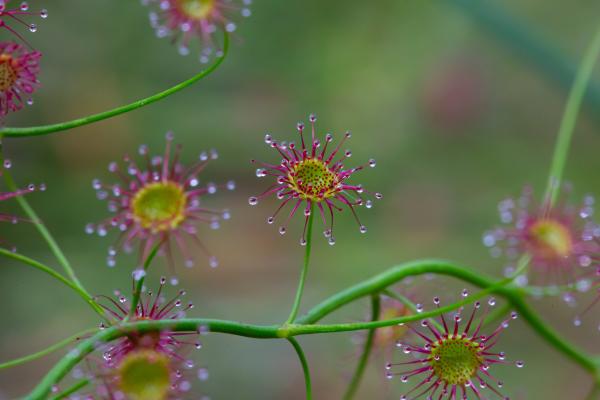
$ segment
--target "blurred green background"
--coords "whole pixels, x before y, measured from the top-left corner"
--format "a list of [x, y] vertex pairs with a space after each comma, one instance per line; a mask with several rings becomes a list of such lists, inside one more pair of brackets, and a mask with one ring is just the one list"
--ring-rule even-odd
[[[211, 271], [201, 253], [195, 269], [178, 268], [189, 298], [197, 305], [192, 315], [270, 324], [280, 322], [287, 316], [295, 291], [302, 254], [298, 241], [302, 226], [297, 219], [284, 238], [264, 221], [277, 205], [272, 198], [251, 209], [246, 198], [263, 190], [268, 182], [256, 179], [251, 158], [276, 162], [276, 155], [262, 141], [267, 130], [281, 140], [296, 140], [295, 123], [317, 112], [319, 132], [353, 130], [351, 163], [359, 164], [374, 156], [378, 167], [358, 174], [355, 181], [386, 195], [372, 210], [360, 209], [360, 215], [370, 232], [362, 236], [347, 211], [338, 216], [337, 244], [331, 248], [318, 234], [302, 310], [332, 294], [400, 262], [423, 257], [445, 257], [499, 277], [502, 261], [491, 259], [481, 243], [482, 232], [497, 223], [496, 203], [505, 196], [516, 195], [527, 182], [539, 191], [543, 188], [572, 70], [598, 25], [599, 1], [545, 2], [531, 0], [479, 1], [429, 1], [256, 0], [251, 18], [242, 21], [225, 64], [206, 80], [163, 101], [127, 115], [64, 133], [39, 138], [5, 140], [6, 155], [12, 159], [19, 184], [46, 182], [49, 190], [28, 196], [69, 257], [90, 293], [110, 293], [114, 288], [129, 289], [133, 258], [119, 257], [116, 269], [105, 267], [106, 248], [115, 239], [84, 235], [84, 224], [105, 217], [105, 203], [96, 200], [90, 181], [95, 177], [110, 179], [105, 165], [147, 142], [155, 153], [162, 151], [165, 131], [174, 129], [177, 141], [184, 144], [184, 160], [193, 160], [202, 149], [217, 148], [221, 157], [206, 170], [205, 179], [217, 181], [236, 180], [238, 190], [209, 198], [210, 205], [232, 209], [233, 218], [218, 231], [202, 230], [204, 243], [220, 258], [220, 267]], [[42, 88], [35, 95], [35, 105], [8, 119], [8, 125], [25, 126], [62, 121], [110, 108], [162, 90], [196, 73], [201, 67], [194, 56], [181, 57], [168, 40], [155, 39], [145, 8], [136, 1], [100, 1], [32, 0], [32, 8], [48, 7], [50, 15], [28, 39], [43, 53]], [[100, 321], [75, 294], [36, 271], [3, 259], [0, 271], [0, 361], [31, 353]], [[211, 370], [209, 382], [194, 384], [195, 392], [216, 399], [304, 399], [302, 372], [292, 349], [286, 342], [252, 340], [216, 334], [208, 336], [196, 359]], [[583, 371], [545, 344], [519, 320], [503, 336], [501, 343], [510, 358], [526, 360], [526, 368], [498, 367], [495, 373], [505, 381], [506, 393], [517, 399], [582, 399], [592, 383]], [[339, 399], [357, 360], [356, 335], [339, 334], [300, 337], [312, 367], [316, 399]], [[595, 96], [584, 107], [565, 175], [575, 186], [576, 202], [583, 193], [598, 193], [600, 104]], [[29, 391], [64, 351], [32, 363], [0, 372], [0, 399], [15, 398]], [[575, 312], [555, 299], [533, 304], [562, 333], [591, 351], [598, 351], [598, 331], [591, 325], [575, 330], [570, 322]], [[0, 224], [0, 236], [17, 245], [20, 252], [59, 267], [31, 224]], [[384, 352], [379, 352], [372, 362], [357, 398], [397, 399], [406, 385], [384, 379]], [[435, 294], [452, 301], [464, 286], [448, 278], [437, 278], [433, 284], [419, 279], [402, 287], [427, 304]], [[355, 321], [368, 317], [366, 301], [341, 310], [329, 321]], [[162, 262], [152, 266], [150, 286], [166, 271]], [[2, 211], [21, 211], [5, 201]], [[523, 35], [532, 38], [535, 47], [523, 41]]]

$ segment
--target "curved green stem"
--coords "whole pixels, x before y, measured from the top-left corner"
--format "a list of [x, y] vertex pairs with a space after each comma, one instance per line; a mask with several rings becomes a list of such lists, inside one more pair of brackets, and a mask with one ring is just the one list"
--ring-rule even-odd
[[278, 338], [277, 333], [278, 326], [263, 326], [213, 319], [187, 319], [175, 320], [170, 319], [157, 321], [147, 320], [141, 320], [107, 328], [82, 341], [68, 354], [59, 361], [45, 376], [25, 399], [30, 400], [39, 400], [46, 399], [51, 390], [52, 386], [60, 382], [68, 373], [74, 367], [86, 356], [93, 351], [100, 345], [111, 341], [123, 336], [132, 331], [141, 333], [167, 329], [175, 331], [195, 331], [201, 327], [212, 332], [228, 333], [251, 338]]
[[26, 256], [1, 248], [0, 249], [0, 255], [10, 258], [37, 269], [49, 275], [65, 285], [72, 289], [90, 305], [95, 312], [97, 312], [100, 316], [104, 317], [104, 313], [102, 309], [84, 289], [63, 276], [51, 268], [38, 261], [32, 259]]
[[[365, 370], [371, 353], [376, 332], [376, 329], [371, 329], [368, 333], [365, 341], [362, 353], [356, 368], [346, 392], [343, 398], [345, 400], [351, 400], [356, 393]], [[381, 301], [379, 295], [373, 295], [371, 298], [371, 320], [376, 322], [379, 318]]]
[[301, 363], [303, 371], [305, 383], [306, 393], [306, 400], [312, 400], [312, 393], [311, 382], [310, 371], [307, 360], [304, 353], [302, 348], [296, 339], [292, 337], [286, 339], [291, 343], [295, 350]]
[[[409, 299], [407, 297], [393, 291], [386, 289], [382, 293], [400, 302], [409, 309], [412, 313], [416, 314], [421, 313], [417, 310], [417, 306]], [[442, 325], [435, 319], [431, 319], [430, 322], [438, 331], [442, 332], [444, 329]], [[456, 304], [448, 305], [448, 307], [455, 307], [457, 308], [461, 306], [455, 303]], [[468, 299], [473, 301], [473, 298]], [[481, 294], [482, 297], [485, 294]]]
[[70, 395], [77, 392], [80, 389], [90, 384], [90, 380], [88, 379], [83, 379], [74, 384], [70, 387], [64, 391], [57, 395], [51, 398], [51, 400], [59, 400], [67, 398]]
[[130, 322], [110, 327], [79, 343], [72, 354], [64, 357], [52, 368], [26, 399], [36, 400], [45, 398], [53, 385], [57, 383], [83, 358], [98, 347], [99, 343], [106, 343], [133, 331], [140, 333], [167, 329], [175, 331], [193, 331], [203, 327], [213, 332], [219, 332], [260, 339], [287, 339], [297, 335], [354, 331], [390, 326], [430, 318], [455, 309], [458, 305], [473, 302], [473, 295], [461, 302], [427, 312], [383, 321], [321, 325], [312, 325], [320, 319], [349, 303], [363, 297], [378, 293], [408, 276], [412, 276], [432, 273], [454, 277], [478, 287], [483, 288], [483, 292], [493, 292], [507, 300], [526, 322], [549, 344], [596, 377], [600, 370], [597, 360], [559, 336], [553, 329], [546, 325], [526, 303], [524, 299], [524, 292], [519, 288], [502, 286], [478, 272], [445, 261], [435, 260], [423, 260], [406, 263], [392, 268], [345, 290], [320, 303], [294, 324], [278, 325], [257, 325], [214, 319], [148, 320]]
[[134, 315], [140, 298], [145, 278], [145, 274], [152, 261], [163, 243], [163, 241], [156, 244], [148, 256], [144, 263], [143, 267], [144, 275], [138, 279], [134, 290], [133, 297], [129, 314], [130, 316]]
[[[392, 268], [330, 297], [316, 306], [303, 316], [297, 319], [297, 324], [313, 324], [334, 311], [355, 300], [380, 291], [409, 276], [420, 275], [432, 273], [454, 277], [482, 288], [490, 288], [496, 286], [495, 282], [481, 274], [445, 261], [435, 260], [425, 260], [409, 262]], [[495, 287], [494, 292], [508, 300], [525, 321], [544, 339], [575, 362], [579, 364], [588, 371], [594, 371], [598, 368], [593, 359], [588, 356], [585, 352], [559, 336], [556, 331], [546, 325], [527, 305], [523, 299], [523, 292], [520, 288]], [[337, 331], [346, 331], [384, 326], [386, 324], [374, 323], [326, 325], [297, 325], [289, 328], [291, 334], [301, 334]], [[407, 316], [403, 322], [416, 320], [415, 316]], [[438, 314], [422, 313], [421, 318], [433, 316]]]
[[71, 336], [44, 349], [32, 354], [8, 361], [6, 362], [0, 363], [0, 370], [16, 366], [41, 358], [51, 353], [71, 344], [85, 336], [94, 333], [99, 329], [94, 328], [92, 329], [88, 329]]
[[0, 135], [7, 137], [17, 137], [38, 136], [67, 130], [111, 118], [148, 105], [163, 99], [179, 91], [192, 85], [198, 81], [209, 75], [219, 67], [226, 57], [229, 45], [229, 38], [226, 32], [224, 38], [222, 55], [217, 56], [213, 64], [196, 75], [166, 90], [123, 106], [106, 111], [73, 120], [54, 124], [31, 127], [7, 127], [0, 130]]
[[314, 208], [313, 203], [311, 203], [310, 210], [310, 214], [308, 218], [307, 227], [305, 235], [306, 240], [304, 260], [299, 282], [293, 306], [289, 316], [285, 324], [289, 324], [293, 323], [297, 316], [300, 306], [304, 288], [310, 259], [312, 243], [312, 230], [313, 224]]
[[488, 314], [485, 318], [482, 326], [486, 326], [499, 321], [506, 317], [510, 311], [511, 311], [512, 307], [511, 303], [507, 303], [499, 307], [498, 307]]
[[582, 62], [576, 75], [574, 83], [569, 94], [566, 106], [560, 126], [549, 175], [546, 191], [545, 200], [549, 202], [549, 206], [553, 205], [557, 198], [569, 149], [580, 108], [589, 82], [592, 74], [595, 63], [600, 54], [600, 28], [599, 28], [586, 52]]

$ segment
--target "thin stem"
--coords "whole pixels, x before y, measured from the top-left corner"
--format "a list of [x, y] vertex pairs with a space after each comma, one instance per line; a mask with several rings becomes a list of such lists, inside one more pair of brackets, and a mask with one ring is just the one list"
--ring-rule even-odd
[[168, 319], [159, 321], [145, 320], [140, 320], [106, 328], [85, 340], [80, 341], [71, 353], [60, 360], [46, 375], [38, 384], [29, 395], [25, 396], [25, 400], [45, 400], [50, 392], [53, 385], [57, 384], [85, 357], [104, 343], [112, 341], [132, 331], [141, 333], [167, 329], [175, 331], [196, 331], [200, 328], [207, 329], [212, 332], [228, 333], [246, 337], [259, 338], [280, 338], [277, 334], [279, 326], [262, 326], [246, 324], [230, 321], [207, 319], [187, 319], [177, 320]]
[[[354, 397], [356, 393], [365, 370], [372, 350], [376, 333], [376, 329], [371, 329], [367, 334], [362, 353], [356, 368], [346, 392], [343, 398], [345, 400], [350, 400]], [[371, 321], [377, 321], [379, 317], [381, 305], [380, 296], [376, 294], [371, 297]]]
[[[483, 323], [483, 327], [507, 315], [511, 308], [511, 304], [508, 303], [488, 314]], [[390, 297], [399, 301], [409, 308], [414, 313], [418, 313], [417, 308], [415, 304], [405, 296], [390, 290], [384, 290], [382, 293]], [[468, 299], [472, 301], [483, 297], [489, 293], [489, 291], [481, 291]], [[431, 318], [430, 322], [440, 331], [444, 331], [443, 326], [437, 321]], [[457, 303], [447, 306], [455, 309], [460, 307]]]
[[[416, 305], [409, 299], [407, 297], [386, 288], [382, 293], [402, 303], [408, 308], [415, 314], [421, 314], [417, 309]], [[438, 329], [440, 332], [444, 330], [440, 323], [436, 319], [431, 319], [429, 323], [432, 323], [434, 327]], [[453, 306], [457, 308], [460, 307], [456, 303], [448, 306]], [[472, 298], [468, 300], [473, 300]]]
[[[34, 400], [45, 399], [54, 384], [58, 383], [76, 365], [88, 354], [97, 349], [99, 345], [116, 339], [134, 331], [140, 334], [159, 330], [186, 331], [196, 331], [202, 327], [212, 332], [218, 332], [260, 339], [278, 339], [307, 334], [342, 332], [370, 329], [415, 321], [436, 316], [456, 308], [462, 302], [419, 314], [382, 321], [347, 324], [311, 325], [332, 312], [357, 299], [377, 293], [407, 277], [432, 273], [454, 277], [468, 283], [493, 292], [506, 299], [526, 322], [550, 345], [597, 378], [600, 371], [598, 360], [560, 336], [542, 320], [538, 316], [526, 303], [521, 289], [517, 287], [497, 287], [498, 283], [476, 271], [444, 261], [434, 260], [421, 260], [399, 265], [332, 296], [315, 307], [292, 325], [256, 325], [215, 319], [145, 320], [130, 322], [107, 328], [80, 342], [71, 354], [62, 358], [46, 375], [26, 399]], [[465, 304], [473, 299], [465, 299]]]
[[[380, 291], [409, 276], [421, 275], [429, 273], [452, 276], [461, 280], [482, 288], [489, 288], [495, 286], [495, 282], [479, 273], [466, 268], [455, 265], [446, 261], [434, 260], [411, 261], [388, 270], [334, 295], [314, 307], [303, 316], [297, 319], [296, 324], [313, 324], [345, 305], [358, 299]], [[504, 287], [497, 287], [493, 291], [512, 303], [523, 319], [544, 339], [558, 350], [587, 370], [594, 371], [598, 368], [594, 360], [587, 355], [585, 351], [571, 344], [565, 339], [560, 337], [556, 331], [546, 325], [527, 305], [523, 299], [523, 292], [520, 288]], [[318, 333], [321, 328], [325, 331], [352, 330], [357, 328], [366, 329], [386, 325], [374, 323], [364, 323], [353, 326], [335, 326], [309, 325], [309, 329], [302, 325], [296, 325], [289, 328], [290, 334]], [[412, 316], [408, 316], [404, 322], [417, 319]], [[422, 313], [423, 318], [433, 316]]]
[[44, 349], [32, 354], [8, 361], [6, 362], [0, 363], [0, 370], [9, 368], [24, 364], [28, 362], [36, 360], [63, 348], [86, 336], [96, 332], [99, 329], [93, 328], [92, 329], [88, 329], [71, 336]]
[[301, 363], [303, 371], [305, 383], [306, 393], [306, 400], [312, 400], [312, 393], [310, 371], [309, 366], [306, 358], [302, 348], [296, 339], [292, 337], [286, 339], [291, 343], [295, 350]]
[[497, 308], [488, 314], [485, 318], [483, 322], [483, 326], [486, 326], [501, 320], [506, 317], [507, 314], [511, 311], [512, 307], [511, 303], [507, 303]]
[[406, 316], [370, 322], [362, 322], [350, 323], [303, 325], [298, 324], [290, 325], [285, 332], [289, 336], [338, 332], [348, 332], [367, 329], [382, 328], [404, 323], [420, 321], [424, 319], [431, 318], [456, 310], [458, 308], [471, 303], [473, 299], [465, 299], [465, 300], [447, 305], [447, 306], [436, 308], [430, 311]]
[[136, 283], [130, 310], [129, 316], [134, 316], [141, 294], [145, 278], [145, 275], [152, 261], [163, 243], [163, 241], [161, 241], [156, 244], [146, 259], [143, 266], [144, 275], [139, 278]]
[[312, 232], [314, 212], [314, 206], [311, 202], [310, 210], [310, 214], [308, 217], [306, 235], [305, 252], [303, 265], [297, 290], [294, 303], [292, 309], [288, 318], [285, 324], [289, 324], [293, 323], [296, 318], [298, 314], [301, 302], [305, 284], [309, 263], [311, 253], [312, 241]]
[[40, 262], [23, 255], [1, 248], [0, 249], [0, 255], [10, 258], [37, 269], [49, 275], [62, 283], [72, 289], [90, 305], [94, 311], [98, 313], [100, 316], [104, 317], [104, 313], [102, 309], [85, 290], [48, 266]]
[[546, 191], [545, 199], [551, 207], [557, 199], [569, 149], [580, 108], [597, 59], [600, 54], [600, 28], [596, 33], [585, 55], [576, 75], [575, 80], [570, 92], [559, 130], [558, 135], [550, 170]]
[[[73, 282], [84, 290], [85, 290], [77, 278], [73, 269], [60, 248], [37, 214], [29, 204], [24, 196], [17, 196], [16, 200], [44, 239], [55, 256], [67, 274], [67, 275]], [[15, 192], [18, 188], [12, 176], [8, 170], [4, 168], [3, 172], [8, 189]], [[0, 151], [0, 157], [4, 158]], [[3, 136], [0, 133], [0, 138]], [[0, 147], [2, 146], [0, 142]]]
[[74, 384], [73, 385], [56, 396], [52, 397], [51, 400], [59, 400], [67, 398], [71, 394], [75, 393], [82, 388], [90, 384], [90, 380], [88, 379], [83, 379]]
[[593, 385], [590, 391], [590, 392], [586, 398], [586, 400], [597, 400], [600, 395], [600, 381], [596, 381]]
[[0, 130], [0, 135], [7, 137], [19, 137], [36, 136], [59, 132], [89, 124], [120, 115], [145, 106], [163, 99], [183, 89], [192, 85], [198, 81], [209, 75], [219, 67], [226, 57], [229, 45], [229, 38], [227, 33], [224, 33], [223, 50], [221, 55], [217, 56], [213, 64], [196, 75], [168, 89], [145, 98], [141, 99], [129, 104], [106, 111], [73, 120], [54, 124], [40, 126], [19, 128], [15, 127], [8, 127]]

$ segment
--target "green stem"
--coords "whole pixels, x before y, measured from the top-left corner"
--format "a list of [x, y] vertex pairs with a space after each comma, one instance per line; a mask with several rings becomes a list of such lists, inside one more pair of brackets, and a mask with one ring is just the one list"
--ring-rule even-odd
[[[432, 273], [454, 277], [463, 281], [497, 294], [507, 300], [519, 314], [523, 320], [531, 326], [538, 335], [557, 350], [598, 378], [600, 367], [596, 358], [588, 356], [586, 352], [571, 344], [546, 325], [526, 303], [521, 289], [516, 287], [498, 287], [498, 283], [480, 273], [445, 261], [433, 260], [421, 260], [399, 265], [345, 290], [320, 303], [292, 325], [257, 325], [214, 319], [148, 320], [130, 322], [117, 326], [110, 327], [79, 343], [72, 354], [61, 359], [46, 375], [27, 398], [33, 400], [44, 399], [53, 385], [58, 383], [68, 372], [88, 354], [96, 349], [99, 344], [109, 342], [123, 336], [132, 331], [142, 333], [168, 329], [174, 331], [195, 331], [202, 327], [206, 328], [210, 331], [262, 339], [279, 339], [308, 334], [343, 332], [377, 328], [431, 318], [454, 309], [462, 302], [419, 314], [381, 321], [345, 324], [311, 325], [332, 312], [357, 299], [377, 293], [407, 277]], [[469, 303], [473, 298], [464, 300]]]
[[70, 387], [56, 396], [52, 397], [51, 400], [59, 400], [67, 398], [70, 395], [76, 392], [80, 389], [90, 384], [90, 380], [88, 379], [84, 379], [74, 384]]
[[58, 384], [68, 373], [74, 367], [86, 356], [96, 349], [102, 344], [112, 341], [133, 331], [140, 333], [150, 332], [167, 329], [175, 331], [196, 331], [201, 327], [212, 332], [228, 333], [246, 337], [259, 338], [278, 338], [277, 334], [278, 326], [262, 326], [246, 324], [230, 321], [207, 319], [185, 319], [177, 320], [168, 319], [159, 321], [147, 320], [141, 320], [107, 328], [80, 342], [69, 355], [62, 358], [45, 376], [25, 399], [30, 400], [45, 400], [50, 392], [53, 385]]
[[483, 321], [483, 326], [486, 326], [501, 320], [506, 317], [510, 311], [511, 311], [512, 307], [511, 303], [507, 303], [497, 308], [488, 314], [485, 318], [484, 323]]
[[[73, 269], [60, 248], [37, 214], [29, 204], [24, 196], [16, 196], [16, 200], [44, 239], [55, 256], [67, 274], [67, 275], [73, 282], [84, 290], [85, 290], [79, 281]], [[18, 190], [17, 186], [12, 176], [8, 170], [4, 169], [3, 173], [5, 178], [5, 181], [9, 190], [14, 191]]]
[[[376, 333], [376, 329], [371, 329], [367, 334], [362, 353], [356, 368], [346, 392], [343, 398], [345, 400], [351, 400], [355, 395], [357, 391], [368, 362], [373, 346]], [[371, 320], [376, 322], [379, 318], [381, 301], [379, 295], [373, 295], [371, 298]]]
[[148, 256], [144, 263], [143, 268], [144, 274], [141, 278], [137, 280], [133, 294], [133, 297], [129, 314], [129, 316], [133, 316], [135, 313], [141, 294], [145, 278], [145, 274], [147, 271], [152, 261], [163, 243], [163, 241], [156, 244]]
[[[407, 297], [393, 291], [386, 289], [382, 293], [400, 302], [410, 309], [414, 314], [421, 314], [417, 309], [416, 305], [409, 299]], [[431, 319], [430, 321], [436, 329], [441, 332], [444, 330], [442, 325], [435, 319]], [[457, 303], [448, 306], [453, 306], [457, 308], [461, 306], [456, 304]], [[472, 298], [468, 300], [473, 300]]]
[[[497, 308], [485, 317], [483, 324], [485, 326], [498, 319], [505, 317], [509, 312], [512, 304], [508, 303], [501, 307]], [[395, 292], [388, 290], [384, 290], [382, 293], [402, 303], [414, 313], [418, 312], [415, 304], [409, 299], [407, 297]], [[490, 293], [490, 290], [484, 290], [468, 298], [470, 303], [485, 296]], [[439, 332], [444, 331], [443, 326], [438, 321], [431, 319], [430, 321]], [[456, 309], [462, 306], [462, 305], [468, 301], [465, 299], [459, 303], [455, 303], [446, 307], [450, 309]]]
[[[380, 291], [409, 276], [420, 275], [430, 273], [451, 276], [479, 287], [486, 288], [495, 286], [495, 282], [479, 273], [453, 264], [445, 261], [435, 260], [424, 260], [409, 262], [392, 268], [330, 297], [313, 308], [303, 316], [297, 319], [296, 324], [313, 324], [338, 309], [355, 300]], [[588, 356], [584, 351], [571, 344], [561, 337], [551, 328], [546, 325], [524, 302], [521, 289], [517, 288], [499, 287], [493, 291], [511, 302], [524, 320], [544, 339], [569, 358], [589, 371], [595, 371], [597, 367], [593, 359]], [[289, 328], [289, 332], [294, 334], [319, 333], [320, 330], [329, 331], [367, 329], [386, 325], [375, 323], [356, 324], [331, 326], [313, 325], [306, 326], [298, 325]], [[412, 316], [407, 316], [406, 322], [417, 319]], [[426, 313], [421, 313], [421, 317], [431, 317]]]
[[586, 395], [586, 400], [597, 400], [600, 395], [600, 380], [597, 380], [593, 385], [587, 397]]
[[104, 313], [102, 309], [85, 290], [60, 274], [53, 269], [41, 263], [26, 256], [0, 248], [0, 255], [10, 258], [37, 269], [49, 275], [62, 283], [72, 289], [90, 305], [95, 312], [97, 312], [100, 316], [104, 317]]
[[292, 337], [286, 339], [291, 343], [295, 350], [301, 363], [303, 371], [305, 383], [306, 393], [306, 400], [311, 400], [312, 398], [311, 379], [310, 375], [310, 371], [308, 363], [302, 348], [296, 339]]
[[217, 57], [214, 62], [210, 66], [191, 78], [180, 83], [168, 89], [132, 103], [99, 113], [73, 120], [54, 124], [40, 126], [19, 128], [17, 127], [7, 127], [0, 130], [0, 135], [7, 137], [22, 137], [43, 135], [67, 130], [96, 122], [116, 116], [148, 105], [163, 99], [199, 81], [213, 72], [219, 67], [226, 57], [229, 46], [229, 38], [227, 33], [224, 33], [223, 54]]
[[373, 293], [378, 293], [397, 282], [409, 276], [416, 275], [422, 275], [428, 273], [437, 273], [445, 275], [452, 275], [451, 272], [458, 273], [465, 272], [465, 276], [455, 276], [458, 278], [470, 282], [469, 278], [474, 278], [467, 270], [456, 272], [456, 266], [449, 262], [441, 260], [418, 260], [409, 262], [393, 267], [358, 284], [342, 291], [321, 302], [295, 321], [298, 324], [313, 324], [342, 307], [358, 299], [368, 296]]
[[309, 263], [311, 253], [312, 241], [312, 232], [314, 212], [314, 205], [311, 201], [310, 213], [307, 224], [305, 250], [304, 260], [299, 282], [293, 306], [289, 316], [285, 324], [290, 324], [294, 322], [298, 314], [304, 289]]
[[600, 53], [600, 28], [596, 33], [586, 53], [576, 75], [574, 83], [569, 94], [566, 106], [560, 126], [557, 140], [551, 165], [546, 191], [545, 199], [549, 202], [549, 206], [553, 205], [557, 198], [568, 153], [580, 108], [597, 59]]
[[94, 333], [99, 329], [94, 328], [92, 329], [88, 329], [71, 336], [40, 351], [15, 359], [6, 362], [0, 363], [0, 370], [16, 366], [41, 358], [51, 353], [71, 344], [85, 336]]

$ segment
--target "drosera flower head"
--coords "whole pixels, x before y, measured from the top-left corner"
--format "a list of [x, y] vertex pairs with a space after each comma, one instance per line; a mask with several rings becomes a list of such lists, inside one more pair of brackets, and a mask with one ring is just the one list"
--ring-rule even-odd
[[[206, 330], [182, 331], [166, 330], [141, 332], [131, 331], [116, 341], [101, 345], [98, 350], [102, 353], [102, 358], [92, 360], [96, 365], [97, 394], [102, 398], [113, 399], [156, 400], [177, 399], [189, 392], [194, 381], [208, 379], [208, 373], [205, 367], [196, 368], [194, 361], [189, 357], [193, 349], [203, 348], [198, 336]], [[173, 320], [184, 318], [186, 311], [194, 307], [191, 302], [184, 306], [182, 299], [186, 292], [180, 290], [176, 296], [168, 300], [162, 294], [167, 279], [163, 277], [157, 292], [148, 291], [141, 297], [134, 314], [129, 317], [130, 301], [117, 290], [114, 298], [106, 296], [97, 296], [97, 300], [106, 311], [109, 318], [119, 323], [123, 322]]]
[[[508, 262], [505, 273], [508, 277], [514, 273], [517, 260], [525, 254], [530, 254], [531, 280], [526, 276], [519, 277], [516, 282], [524, 284], [528, 283], [543, 286], [551, 286], [579, 284], [587, 286], [580, 278], [585, 275], [585, 271], [598, 263], [600, 228], [592, 219], [594, 212], [594, 197], [586, 196], [581, 205], [574, 205], [566, 200], [570, 187], [564, 186], [562, 195], [552, 207], [548, 201], [536, 202], [531, 188], [526, 187], [519, 199], [508, 199], [501, 201], [498, 208], [502, 225], [485, 233], [483, 239], [484, 244], [491, 249], [491, 254], [496, 257], [504, 255]], [[566, 293], [566, 300], [571, 299], [570, 295]]]
[[[147, 145], [140, 146], [139, 154], [142, 158], [142, 164], [138, 164], [129, 156], [124, 157], [124, 167], [115, 162], [109, 164], [109, 171], [118, 177], [118, 182], [109, 184], [94, 179], [93, 186], [99, 199], [108, 201], [108, 210], [114, 215], [98, 224], [88, 224], [85, 232], [104, 236], [112, 229], [120, 232], [120, 236], [115, 245], [109, 248], [107, 263], [111, 267], [115, 265], [117, 252], [122, 249], [126, 252], [131, 252], [136, 244], [139, 248], [139, 266], [133, 274], [137, 280], [146, 275], [141, 266], [155, 246], [159, 246], [159, 254], [166, 256], [169, 267], [174, 272], [173, 242], [182, 254], [186, 267], [191, 267], [196, 263], [189, 247], [189, 241], [198, 246], [207, 256], [209, 265], [215, 268], [219, 263], [214, 255], [210, 254], [200, 239], [198, 224], [206, 224], [212, 229], [218, 229], [222, 220], [230, 219], [229, 210], [215, 210], [204, 207], [203, 201], [206, 196], [215, 194], [221, 187], [232, 191], [236, 186], [232, 180], [221, 186], [211, 182], [201, 185], [199, 176], [210, 162], [219, 157], [215, 150], [201, 152], [197, 161], [186, 166], [179, 160], [182, 148], [179, 144], [172, 150], [173, 135], [170, 131], [166, 136], [166, 147], [163, 156], [151, 156]], [[176, 277], [171, 281], [176, 284]]]
[[[401, 349], [403, 354], [415, 356], [413, 360], [404, 362], [386, 364], [386, 374], [388, 378], [400, 377], [401, 382], [406, 383], [414, 379], [421, 379], [414, 387], [400, 397], [401, 400], [416, 399], [426, 395], [428, 399], [448, 400], [467, 399], [470, 392], [478, 399], [486, 398], [484, 392], [489, 391], [498, 398], [508, 400], [500, 391], [504, 384], [491, 374], [491, 367], [497, 364], [508, 364], [505, 352], [497, 352], [493, 349], [497, 343], [499, 334], [508, 327], [510, 320], [518, 317], [513, 311], [509, 319], [504, 320], [491, 334], [483, 334], [483, 322], [488, 311], [476, 321], [476, 315], [481, 306], [481, 302], [475, 302], [469, 317], [463, 321], [462, 308], [455, 312], [450, 321], [442, 314], [439, 319], [439, 325], [432, 319], [423, 319], [418, 329], [409, 324], [409, 328], [423, 343], [417, 344], [398, 343], [397, 347]], [[515, 365], [520, 369], [524, 366], [523, 361], [516, 361]], [[436, 296], [433, 303], [439, 308], [440, 300]], [[492, 297], [487, 303], [491, 307], [496, 303]]]
[[305, 125], [301, 122], [296, 125], [300, 139], [300, 144], [275, 141], [269, 133], [265, 137], [266, 144], [275, 149], [281, 158], [280, 164], [272, 164], [255, 161], [261, 166], [255, 171], [258, 178], [267, 177], [276, 181], [261, 194], [249, 198], [249, 205], [256, 205], [262, 198], [274, 194], [282, 202], [275, 212], [266, 219], [269, 224], [273, 224], [277, 215], [287, 205], [292, 206], [286, 222], [279, 227], [279, 233], [283, 235], [287, 230], [286, 226], [291, 218], [300, 210], [304, 216], [305, 221], [301, 244], [306, 245], [306, 229], [311, 212], [318, 211], [326, 228], [324, 234], [330, 244], [335, 244], [334, 227], [334, 212], [349, 209], [358, 223], [360, 232], [365, 234], [367, 229], [359, 220], [355, 208], [359, 206], [372, 207], [372, 199], [362, 197], [369, 194], [376, 199], [382, 199], [382, 193], [372, 193], [365, 190], [362, 185], [348, 182], [353, 175], [367, 166], [375, 168], [376, 162], [372, 158], [366, 164], [348, 169], [343, 162], [352, 155], [350, 150], [340, 151], [343, 145], [351, 136], [351, 132], [346, 132], [335, 148], [332, 134], [326, 134], [323, 142], [316, 137], [316, 117], [313, 113], [309, 118], [311, 129], [311, 137], [305, 138]]
[[192, 40], [196, 38], [200, 39], [200, 49], [199, 61], [206, 64], [214, 54], [218, 55], [220, 51], [218, 41], [215, 37], [216, 31], [234, 32], [237, 26], [234, 21], [236, 14], [245, 17], [251, 16], [250, 5], [252, 0], [242, 0], [238, 1], [230, 0], [142, 0], [142, 4], [155, 6], [149, 15], [151, 25], [159, 38], [166, 37], [172, 38], [173, 42], [178, 44], [178, 50], [181, 55], [187, 55], [191, 52], [190, 48]]
[[[45, 8], [38, 11], [31, 11], [28, 2], [22, 1], [0, 0], [0, 28], [3, 28], [7, 30], [20, 40], [27, 44], [28, 43], [20, 33], [12, 27], [12, 23], [24, 26], [31, 32], [37, 32], [37, 24], [28, 22], [23, 18], [35, 16], [45, 19], [48, 17], [48, 12]], [[18, 3], [18, 6], [14, 5]]]
[[39, 87], [40, 83], [37, 77], [40, 71], [39, 62], [41, 57], [41, 53], [37, 51], [27, 51], [23, 46], [13, 42], [0, 42], [0, 117], [4, 117], [10, 112], [15, 112], [21, 110], [25, 104], [32, 105], [33, 103], [31, 96], [35, 90]]

